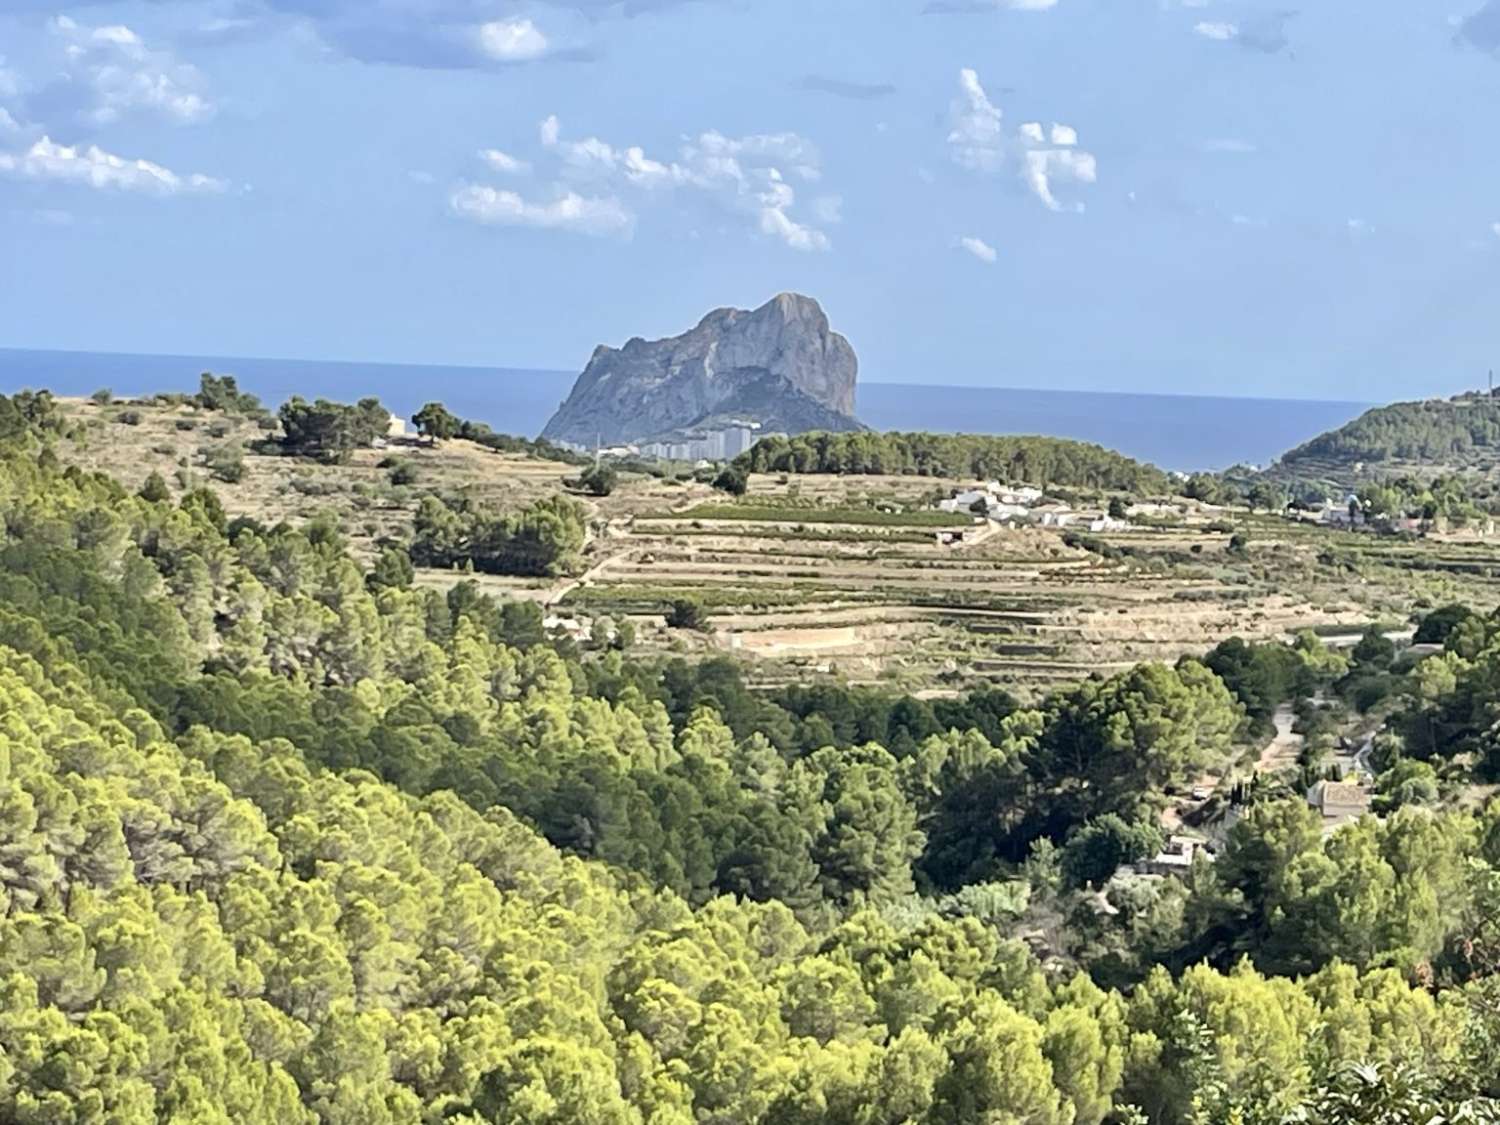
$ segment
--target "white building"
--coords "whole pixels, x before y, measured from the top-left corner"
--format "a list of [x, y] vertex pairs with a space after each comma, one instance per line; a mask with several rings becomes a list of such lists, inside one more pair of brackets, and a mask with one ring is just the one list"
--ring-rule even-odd
[[1159, 854], [1136, 865], [1139, 873], [1153, 875], [1182, 875], [1191, 870], [1195, 858], [1201, 854], [1211, 860], [1213, 856], [1203, 848], [1203, 842], [1193, 837], [1174, 835], [1168, 841]]

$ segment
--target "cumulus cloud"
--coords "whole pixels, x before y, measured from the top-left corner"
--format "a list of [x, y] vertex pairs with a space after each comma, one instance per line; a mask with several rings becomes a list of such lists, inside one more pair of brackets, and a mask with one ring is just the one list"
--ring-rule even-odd
[[976, 171], [995, 171], [1004, 164], [1006, 157], [1006, 143], [1003, 133], [1003, 113], [989, 99], [975, 70], [965, 68], [960, 70], [960, 97], [953, 102], [950, 112], [951, 126], [947, 139], [952, 157], [960, 166]]
[[480, 25], [475, 36], [481, 53], [488, 58], [500, 62], [518, 62], [534, 60], [546, 54], [549, 47], [549, 40], [530, 19], [511, 19], [493, 21]]
[[982, 262], [993, 265], [998, 259], [998, 253], [996, 249], [978, 237], [970, 236], [964, 236], [958, 240], [958, 246]]
[[568, 190], [547, 202], [528, 201], [516, 192], [480, 185], [465, 185], [456, 190], [450, 198], [451, 210], [460, 217], [484, 224], [564, 230], [595, 236], [630, 236], [636, 218], [620, 200], [609, 197], [586, 197]]
[[23, 153], [0, 153], [0, 174], [13, 178], [80, 185], [100, 190], [114, 190], [164, 196], [222, 193], [228, 186], [225, 181], [200, 174], [182, 175], [145, 159], [128, 159], [109, 153], [94, 145], [84, 148], [61, 145], [44, 136]]
[[42, 86], [33, 100], [43, 119], [61, 113], [95, 126], [109, 125], [134, 112], [153, 114], [184, 124], [202, 122], [213, 116], [216, 107], [207, 94], [203, 77], [195, 68], [176, 59], [170, 52], [150, 49], [136, 32], [124, 25], [87, 26], [65, 16], [57, 16], [49, 25], [52, 36], [61, 47], [62, 64], [56, 77]]
[[240, 0], [231, 17], [203, 25], [189, 37], [198, 42], [232, 41], [278, 29], [295, 28], [332, 50], [364, 62], [439, 69], [500, 68], [546, 61], [584, 61], [594, 57], [586, 42], [594, 35], [594, 18], [610, 14], [606, 5], [591, 13], [581, 4], [533, 0], [529, 15], [517, 14], [516, 0]]
[[[800, 214], [797, 182], [816, 182], [822, 177], [818, 154], [809, 141], [794, 133], [754, 134], [733, 138], [713, 129], [684, 139], [671, 157], [652, 155], [639, 145], [619, 145], [594, 136], [577, 139], [565, 137], [558, 117], [550, 116], [539, 123], [538, 138], [561, 198], [620, 200], [625, 195], [642, 205], [666, 195], [705, 201], [749, 220], [754, 229], [799, 251], [823, 251], [832, 245], [826, 232]], [[498, 150], [481, 150], [480, 157], [495, 171], [510, 175], [526, 163]], [[829, 225], [838, 221], [839, 197], [824, 195], [809, 208], [816, 222]], [[507, 214], [515, 212], [515, 194], [488, 189], [488, 206]], [[555, 223], [561, 229], [583, 229], [576, 224]], [[476, 217], [467, 208], [454, 208], [465, 217]], [[508, 197], [498, 204], [491, 202], [495, 196]]]
[[518, 158], [500, 150], [491, 148], [483, 150], [479, 154], [481, 159], [493, 170], [500, 173], [510, 175], [520, 175], [528, 173], [531, 167], [529, 162]]
[[1293, 9], [1258, 14], [1239, 21], [1223, 20], [1204, 20], [1195, 24], [1194, 31], [1203, 38], [1218, 42], [1232, 43], [1243, 48], [1269, 54], [1279, 53], [1291, 46], [1286, 24], [1298, 14]]
[[[1003, 112], [990, 100], [975, 70], [964, 68], [959, 75], [960, 94], [950, 106], [949, 153], [956, 164], [968, 170], [993, 174], [1012, 166], [1030, 192], [1050, 210], [1059, 211], [1066, 209], [1055, 193], [1054, 186], [1063, 182], [1090, 184], [1097, 182], [1097, 157], [1078, 147], [1079, 139], [1076, 128], [1060, 123], [1025, 122], [1010, 134], [1004, 127]], [[1074, 204], [1073, 209], [1082, 210], [1083, 204]]]

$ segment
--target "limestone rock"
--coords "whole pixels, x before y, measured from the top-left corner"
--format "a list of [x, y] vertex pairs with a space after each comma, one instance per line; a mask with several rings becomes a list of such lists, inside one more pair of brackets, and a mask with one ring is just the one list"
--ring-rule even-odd
[[680, 336], [649, 342], [636, 337], [618, 349], [600, 345], [564, 403], [543, 431], [543, 438], [588, 446], [659, 440], [734, 420], [759, 421], [763, 432], [847, 431], [862, 428], [853, 415], [858, 361], [847, 339], [831, 330], [827, 317], [815, 299], [785, 292], [754, 311], [721, 308], [706, 315], [696, 327]]

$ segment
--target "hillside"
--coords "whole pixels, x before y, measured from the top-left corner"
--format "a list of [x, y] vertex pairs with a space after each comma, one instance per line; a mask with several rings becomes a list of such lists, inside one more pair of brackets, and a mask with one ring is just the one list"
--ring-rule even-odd
[[[1158, 811], [1206, 769], [1223, 772], [1248, 751], [1238, 737], [1247, 711], [1330, 695], [1345, 670], [1369, 672], [1390, 655], [1339, 657], [1311, 638], [1125, 669], [1059, 689], [1029, 708], [996, 691], [936, 701], [834, 685], [751, 692], [735, 663], [627, 660], [622, 639], [584, 649], [543, 639], [538, 618], [462, 585], [445, 596], [392, 566], [366, 569], [326, 523], [231, 524], [211, 490], [152, 498], [59, 462], [55, 445], [69, 423], [46, 401], [0, 401], [0, 1120], [19, 1123], [453, 1125], [1059, 1125], [1490, 1120], [1497, 1022], [1490, 996], [1497, 879], [1496, 813], [1411, 807], [1325, 835], [1322, 819], [1294, 790], [1259, 781], [1220, 850], [1177, 878], [1135, 871], [1166, 842]], [[1478, 663], [1454, 666], [1429, 715], [1466, 739], [1482, 735], [1500, 636], [1477, 617], [1465, 626]], [[1390, 799], [1420, 804], [1425, 776], [1407, 769]]]
[[762, 440], [738, 460], [749, 471], [824, 474], [874, 474], [963, 477], [1027, 482], [1041, 486], [1108, 489], [1145, 493], [1168, 493], [1173, 483], [1164, 471], [1091, 443], [1040, 436], [862, 432], [858, 433], [810, 433], [791, 438], [773, 437]]
[[[962, 545], [943, 544], [937, 501], [996, 475], [1066, 492], [1075, 519], [1099, 519], [1121, 491], [1143, 499], [1170, 484], [1158, 470], [1096, 447], [1054, 439], [872, 434], [813, 435], [757, 447], [766, 471], [750, 474], [746, 495], [733, 505], [683, 466], [650, 475], [623, 467], [607, 496], [569, 486], [580, 470], [539, 449], [493, 448], [471, 439], [392, 439], [386, 449], [355, 448], [339, 461], [283, 454], [274, 417], [210, 406], [191, 395], [126, 401], [57, 400], [62, 426], [51, 447], [64, 464], [108, 474], [136, 491], [154, 477], [169, 500], [211, 486], [229, 519], [295, 526], [314, 517], [337, 526], [354, 556], [369, 564], [392, 542], [408, 546], [417, 584], [443, 592], [468, 579], [490, 594], [542, 602], [555, 627], [583, 638], [628, 622], [638, 653], [682, 653], [695, 660], [728, 651], [745, 658], [746, 675], [762, 686], [838, 676], [920, 692], [992, 685], [1025, 697], [1098, 669], [1120, 669], [1142, 659], [1172, 660], [1232, 634], [1265, 639], [1303, 627], [1348, 631], [1371, 619], [1403, 615], [1423, 588], [1408, 575], [1381, 566], [1350, 596], [1344, 574], [1319, 562], [1320, 545], [1308, 538], [1270, 550], [1291, 528], [1269, 527], [1266, 552], [1236, 554], [1222, 512], [1182, 498], [1143, 507], [1140, 520], [1087, 543], [1060, 526], [968, 535]], [[703, 632], [667, 628], [663, 616], [682, 598], [702, 602], [708, 619]], [[518, 531], [547, 548], [541, 556], [518, 546]], [[565, 490], [579, 503], [549, 510]]]
[[1488, 472], [1500, 467], [1500, 399], [1474, 392], [1445, 400], [1435, 399], [1396, 403], [1372, 409], [1346, 425], [1315, 438], [1283, 455], [1277, 466], [1280, 472], [1308, 476], [1348, 476], [1363, 472], [1377, 474], [1411, 471], [1465, 471]]

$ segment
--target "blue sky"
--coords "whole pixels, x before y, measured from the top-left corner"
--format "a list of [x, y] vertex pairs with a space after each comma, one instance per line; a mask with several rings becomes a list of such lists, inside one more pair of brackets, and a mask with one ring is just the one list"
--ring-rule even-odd
[[595, 344], [682, 331], [712, 306], [756, 304], [785, 288], [816, 295], [861, 354], [862, 378], [887, 381], [1372, 400], [1463, 389], [1500, 364], [1500, 0], [1325, 0], [1303, 8], [1226, 0], [536, 0], [136, 0], [61, 6], [41, 0], [0, 1], [0, 346], [581, 368]]

